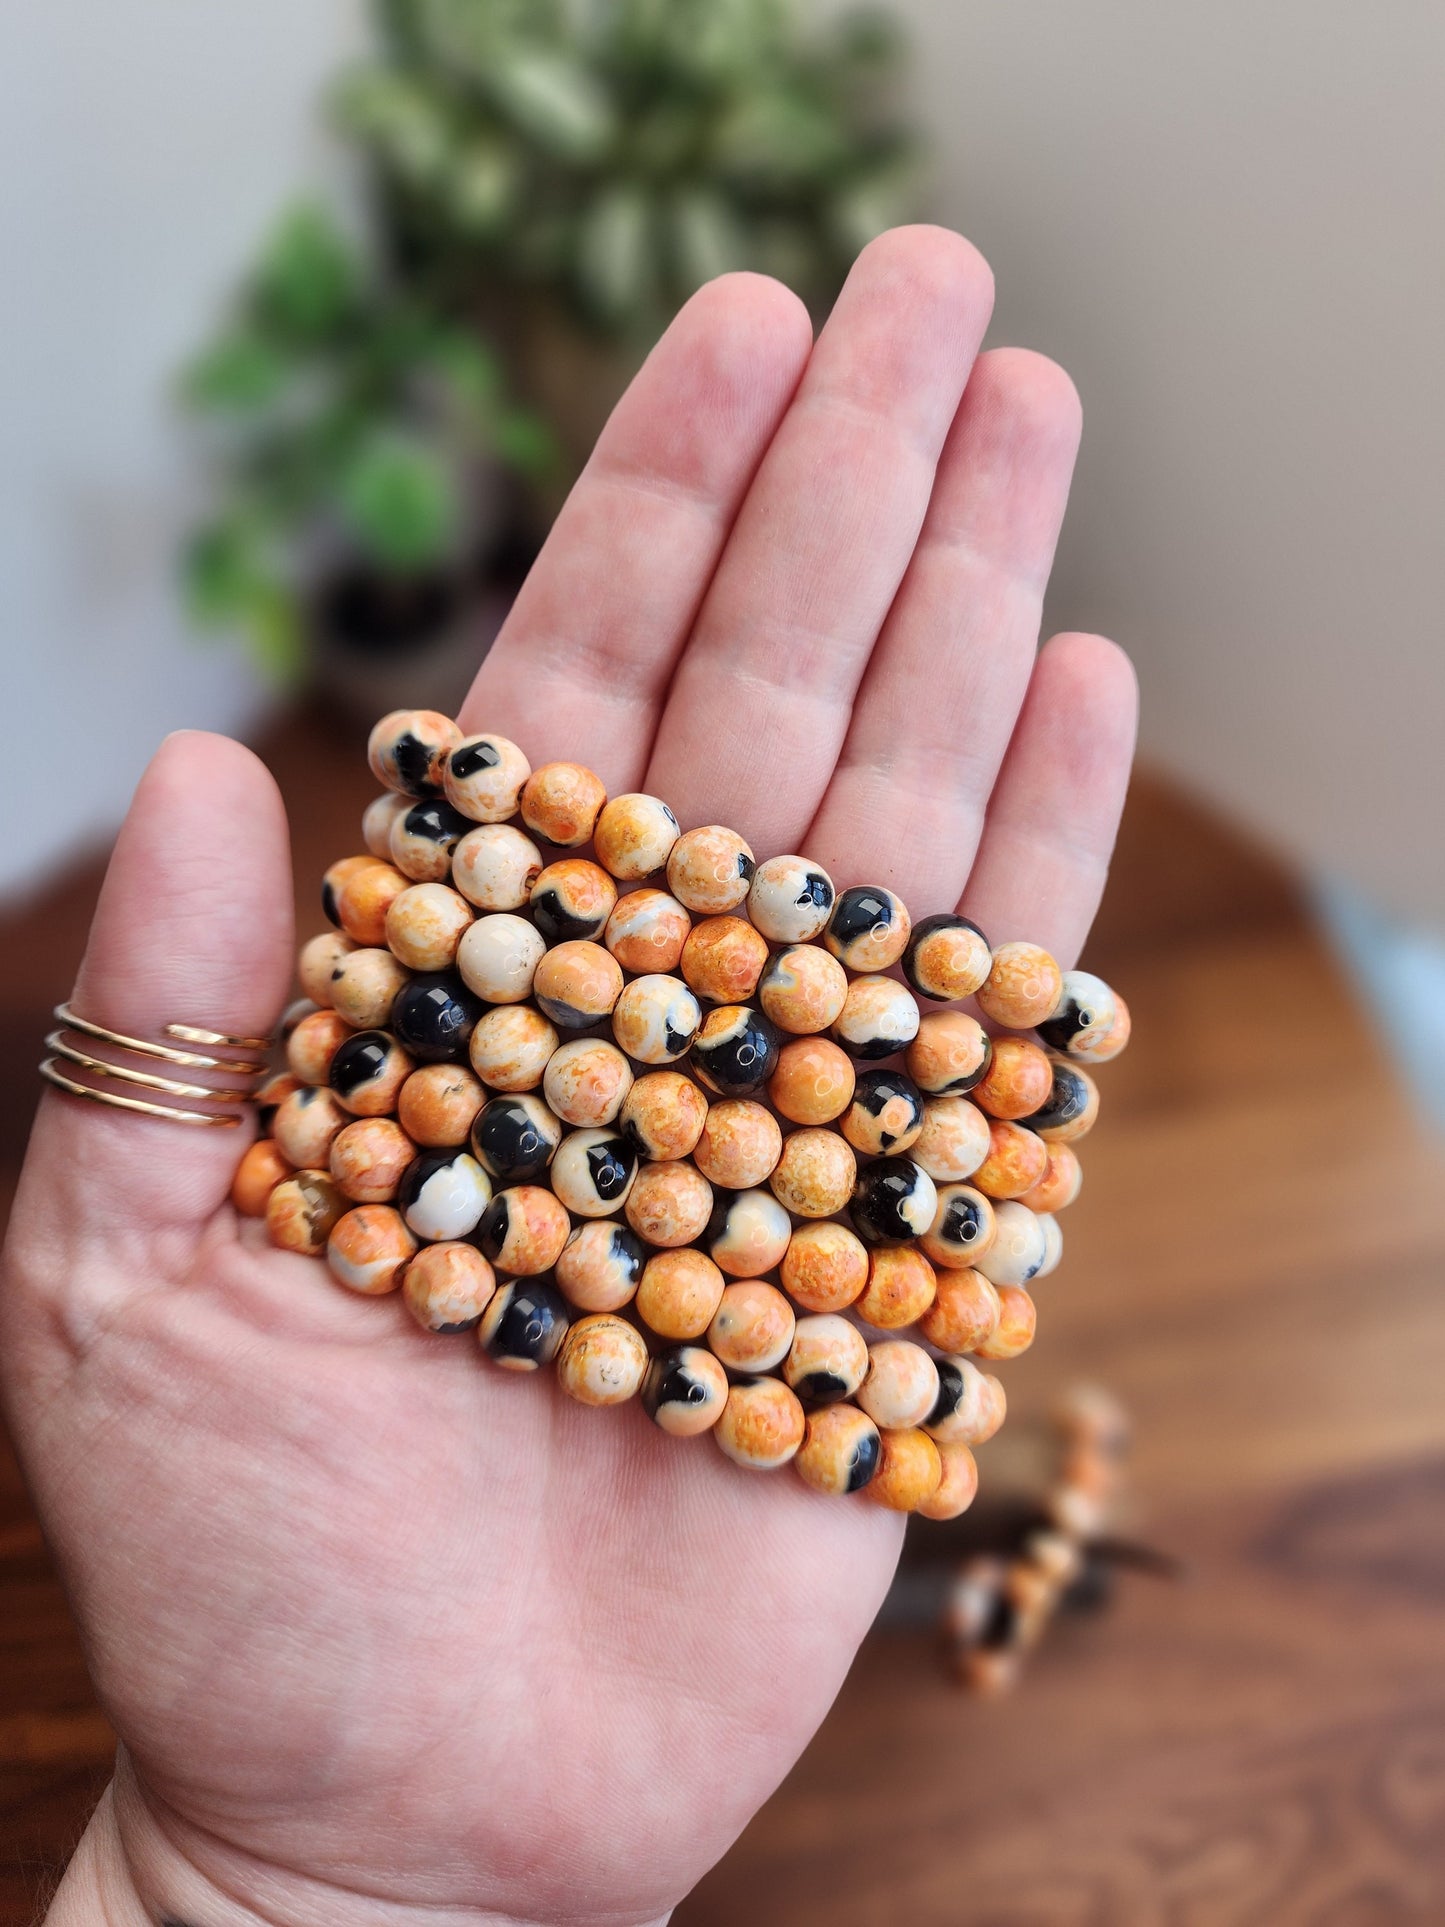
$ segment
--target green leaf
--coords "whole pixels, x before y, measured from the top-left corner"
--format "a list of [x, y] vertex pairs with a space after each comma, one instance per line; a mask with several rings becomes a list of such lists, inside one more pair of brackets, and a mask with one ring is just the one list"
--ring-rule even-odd
[[845, 259], [850, 259], [872, 238], [909, 215], [917, 185], [917, 170], [910, 155], [894, 154], [842, 186], [827, 211], [827, 227], [836, 248]]
[[292, 369], [276, 347], [244, 324], [239, 324], [221, 333], [184, 372], [182, 390], [186, 402], [199, 409], [243, 415], [260, 412], [277, 399], [287, 383]]
[[181, 577], [187, 605], [195, 621], [209, 627], [230, 624], [249, 606], [266, 571], [264, 550], [253, 520], [241, 513], [225, 514], [194, 532], [186, 544], [181, 557]]
[[496, 234], [517, 211], [522, 171], [515, 156], [494, 141], [478, 139], [452, 157], [443, 187], [452, 216], [465, 231], [478, 235]]
[[274, 231], [263, 252], [254, 280], [254, 301], [259, 318], [283, 336], [310, 342], [330, 334], [350, 314], [359, 276], [355, 258], [338, 224], [326, 210], [311, 203], [292, 208]]
[[496, 104], [515, 126], [553, 156], [576, 163], [594, 162], [602, 156], [615, 134], [614, 114], [602, 87], [580, 62], [536, 46], [513, 45], [500, 52], [483, 79]]
[[364, 554], [384, 568], [400, 574], [413, 573], [442, 561], [451, 551], [459, 535], [462, 517], [456, 479], [445, 459], [419, 436], [403, 430], [382, 430], [368, 437], [344, 468], [338, 481], [338, 503], [344, 523]]
[[669, 225], [679, 284], [688, 293], [710, 280], [748, 264], [747, 237], [728, 203], [720, 195], [701, 188], [675, 196], [670, 211]]
[[794, 189], [807, 182], [822, 182], [849, 158], [845, 128], [817, 101], [797, 90], [788, 91], [760, 89], [737, 103], [717, 130], [715, 153], [716, 164], [731, 178], [759, 187]]
[[652, 293], [655, 263], [651, 246], [650, 208], [644, 193], [634, 186], [618, 185], [601, 194], [583, 220], [577, 243], [577, 270], [580, 293], [589, 311], [616, 325], [645, 306]]

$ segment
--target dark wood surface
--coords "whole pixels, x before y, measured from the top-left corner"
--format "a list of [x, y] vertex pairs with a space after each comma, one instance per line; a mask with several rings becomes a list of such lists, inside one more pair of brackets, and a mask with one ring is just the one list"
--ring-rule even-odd
[[[1109, 1612], [1059, 1623], [1012, 1699], [978, 1703], [950, 1686], [927, 1628], [874, 1633], [819, 1738], [737, 1846], [676, 1915], [688, 1927], [1247, 1927], [1368, 1927], [1445, 1918], [1445, 1164], [1396, 1089], [1373, 1036], [1281, 872], [1158, 781], [1138, 782], [1090, 961], [1129, 995], [1136, 1018], [1132, 1050], [1105, 1074], [1105, 1121], [1085, 1145], [1085, 1193], [1068, 1214], [1066, 1265], [1042, 1290], [1036, 1349], [1009, 1367], [1010, 1427], [979, 1455], [986, 1490], [1020, 1485], [1044, 1459], [1033, 1447], [1053, 1396], [1080, 1377], [1106, 1384], [1126, 1401], [1138, 1425], [1128, 1527], [1186, 1561], [1182, 1584], [1126, 1577]], [[0, 1471], [0, 1922], [25, 1923], [103, 1783], [111, 1741], [12, 1462]], [[0, 1051], [9, 1099], [0, 1122], [0, 1185], [14, 1181], [47, 1008], [70, 980], [97, 880], [90, 866], [0, 923], [11, 981], [0, 1016]], [[356, 746], [301, 719], [263, 745], [291, 801], [301, 877], [355, 842]], [[945, 1541], [917, 1536], [909, 1558], [928, 1564]]]

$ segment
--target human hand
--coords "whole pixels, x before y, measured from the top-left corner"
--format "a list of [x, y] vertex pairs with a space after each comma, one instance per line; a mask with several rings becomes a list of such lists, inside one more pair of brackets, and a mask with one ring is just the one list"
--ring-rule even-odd
[[[661, 1919], [733, 1840], [822, 1720], [889, 1582], [902, 1520], [863, 1501], [825, 1501], [789, 1476], [751, 1479], [706, 1445], [668, 1439], [629, 1410], [593, 1411], [479, 1363], [473, 1342], [440, 1340], [350, 1294], [234, 1216], [226, 1195], [244, 1139], [113, 1114], [52, 1093], [44, 1099], [13, 1220], [0, 1305], [8, 1412], [122, 1749], [116, 1778], [51, 1918], [122, 1923], [641, 1923]], [[1055, 365], [1019, 350], [977, 353], [992, 302], [989, 271], [967, 242], [938, 229], [888, 234], [865, 252], [815, 347], [803, 308], [775, 282], [733, 275], [686, 307], [619, 406], [476, 682], [460, 720], [516, 738], [532, 758], [589, 762], [613, 793], [640, 788], [666, 797], [685, 826], [724, 820], [764, 855], [806, 851], [840, 883], [885, 882], [921, 915], [959, 903], [995, 940], [1027, 936], [1072, 962], [1095, 912], [1123, 796], [1135, 722], [1132, 673], [1111, 643], [1068, 634], [1036, 653], [1041, 606], [1078, 440], [1078, 402]], [[74, 1002], [97, 1021], [143, 1036], [176, 1018], [239, 1034], [268, 1030], [286, 997], [293, 955], [285, 816], [269, 775], [238, 745], [189, 733], [167, 740], [142, 781], [113, 857]]]

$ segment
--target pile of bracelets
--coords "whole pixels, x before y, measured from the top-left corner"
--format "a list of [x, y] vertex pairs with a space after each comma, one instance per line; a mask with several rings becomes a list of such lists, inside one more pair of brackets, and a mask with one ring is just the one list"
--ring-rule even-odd
[[371, 733], [368, 761], [385, 790], [363, 815], [364, 852], [333, 863], [321, 889], [330, 928], [300, 949], [301, 1002], [283, 1024], [287, 1065], [257, 1093], [264, 1132], [239, 1165], [232, 1198], [282, 1249], [325, 1257], [339, 1283], [363, 1295], [395, 1293], [429, 1333], [474, 1332], [494, 1365], [516, 1372], [551, 1367], [567, 1396], [596, 1407], [637, 1399], [657, 1427], [681, 1437], [709, 1433], [726, 1457], [747, 1468], [793, 1467], [811, 1487], [945, 1520], [966, 1510], [978, 1486], [973, 1451], [1003, 1423], [1004, 1389], [983, 1364], [1014, 1358], [1033, 1342], [1035, 1284], [1062, 1256], [1057, 1214], [1077, 1196], [1082, 1172], [1073, 1145], [1095, 1122], [1099, 1095], [1087, 1067], [1115, 1057], [1130, 1034], [1127, 1006], [1106, 984], [1024, 941], [991, 947], [972, 921], [948, 912], [914, 924], [898, 895], [878, 884], [842, 889], [802, 855], [757, 861], [740, 835], [716, 824], [683, 831], [665, 801], [639, 792], [610, 797], [589, 768], [557, 761], [533, 770], [516, 744], [426, 710], [386, 716]]

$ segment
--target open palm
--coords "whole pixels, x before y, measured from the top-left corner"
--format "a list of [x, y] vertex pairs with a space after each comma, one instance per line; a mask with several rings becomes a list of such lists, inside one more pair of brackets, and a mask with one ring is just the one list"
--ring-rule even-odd
[[[50, 1094], [37, 1127], [7, 1254], [3, 1354], [10, 1415], [124, 1752], [105, 1817], [152, 1919], [293, 1922], [653, 1921], [667, 1914], [769, 1794], [821, 1720], [889, 1581], [902, 1530], [893, 1514], [739, 1471], [708, 1443], [665, 1438], [632, 1410], [584, 1411], [544, 1384], [487, 1370], [473, 1341], [425, 1336], [395, 1307], [350, 1297], [314, 1262], [275, 1251], [225, 1203], [240, 1136], [123, 1117]], [[1078, 440], [1078, 402], [1056, 366], [1020, 350], [978, 354], [992, 299], [986, 264], [956, 235], [910, 228], [867, 249], [815, 346], [802, 307], [775, 282], [728, 276], [689, 303], [622, 401], [478, 678], [460, 720], [597, 769], [611, 792], [642, 788], [668, 799], [684, 826], [728, 821], [763, 855], [804, 850], [845, 884], [886, 882], [921, 914], [960, 903], [996, 940], [1026, 935], [1071, 962], [1094, 914], [1133, 742], [1133, 678], [1111, 643], [1071, 634], [1037, 649], [1041, 605]], [[270, 1027], [286, 994], [291, 952], [285, 820], [271, 779], [249, 753], [221, 739], [182, 734], [162, 747], [138, 793], [112, 862], [75, 1003], [99, 1022], [147, 1035], [172, 1018], [241, 1033]]]

